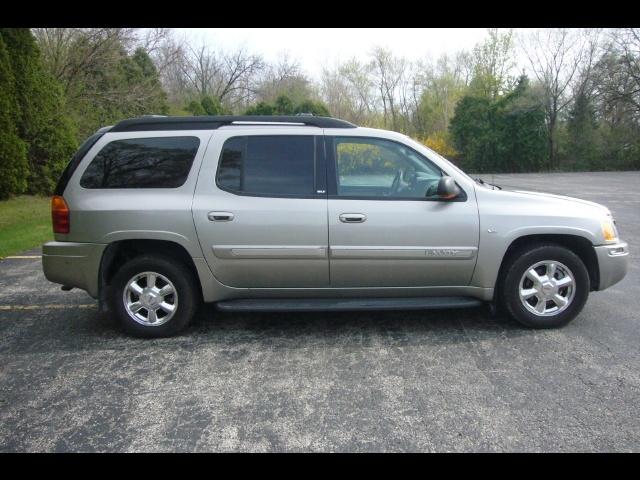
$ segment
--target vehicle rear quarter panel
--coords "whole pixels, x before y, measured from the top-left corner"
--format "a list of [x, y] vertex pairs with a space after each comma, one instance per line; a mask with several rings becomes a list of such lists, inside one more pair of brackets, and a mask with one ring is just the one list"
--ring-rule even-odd
[[[172, 241], [184, 247], [193, 258], [202, 256], [191, 213], [191, 207], [197, 178], [204, 152], [211, 136], [211, 131], [182, 131], [171, 132], [129, 132], [105, 134], [88, 153], [74, 173], [64, 193], [64, 197], [70, 209], [71, 230], [69, 234], [55, 236], [57, 241], [83, 242], [107, 244], [118, 240], [135, 239], [152, 239]], [[194, 136], [200, 138], [200, 144], [187, 179], [183, 185], [177, 188], [117, 189], [86, 189], [79, 185], [83, 173], [96, 154], [109, 142], [115, 140], [158, 136]]]

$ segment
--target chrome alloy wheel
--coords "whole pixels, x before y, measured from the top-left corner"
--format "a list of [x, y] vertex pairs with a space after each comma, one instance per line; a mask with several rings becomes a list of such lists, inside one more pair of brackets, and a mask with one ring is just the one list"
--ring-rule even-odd
[[172, 318], [178, 308], [178, 296], [175, 287], [171, 281], [163, 275], [153, 272], [144, 272], [136, 275], [127, 282], [123, 294], [123, 302], [126, 310], [130, 317], [140, 324], [147, 326], [158, 326], [166, 323]]
[[554, 316], [567, 309], [573, 300], [576, 286], [575, 277], [569, 268], [560, 262], [548, 260], [539, 262], [528, 268], [522, 277], [519, 284], [519, 297], [524, 307], [529, 311], [538, 316]]

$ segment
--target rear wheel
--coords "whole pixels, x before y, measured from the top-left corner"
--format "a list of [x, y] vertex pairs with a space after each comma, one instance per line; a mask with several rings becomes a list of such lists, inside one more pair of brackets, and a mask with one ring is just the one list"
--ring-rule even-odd
[[523, 325], [533, 328], [553, 328], [565, 325], [579, 314], [588, 298], [590, 282], [588, 272], [583, 262], [576, 254], [564, 247], [557, 245], [538, 245], [520, 251], [513, 255], [507, 267], [501, 294], [503, 304], [510, 316]]
[[130, 334], [142, 337], [164, 337], [174, 335], [187, 326], [197, 309], [199, 302], [198, 290], [192, 272], [181, 262], [167, 257], [155, 256], [139, 256], [125, 263], [115, 275], [110, 288], [111, 307], [118, 317], [125, 331]]

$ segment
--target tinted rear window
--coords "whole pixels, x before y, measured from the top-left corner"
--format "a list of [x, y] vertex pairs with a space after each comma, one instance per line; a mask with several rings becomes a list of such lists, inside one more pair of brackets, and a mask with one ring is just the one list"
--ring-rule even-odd
[[293, 135], [295, 136], [278, 135], [280, 136], [257, 136], [239, 137], [228, 139], [223, 146], [217, 176], [217, 183], [221, 188], [241, 193], [278, 196], [305, 195], [314, 195], [315, 144], [313, 136]]
[[83, 174], [80, 183], [82, 187], [90, 189], [130, 188], [175, 188], [183, 185], [186, 180], [200, 143], [199, 138], [195, 137], [156, 137], [119, 140], [113, 141], [104, 146], [94, 158]]

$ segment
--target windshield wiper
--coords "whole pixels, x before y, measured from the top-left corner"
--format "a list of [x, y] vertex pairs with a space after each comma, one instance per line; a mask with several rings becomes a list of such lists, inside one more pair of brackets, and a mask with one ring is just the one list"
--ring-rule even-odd
[[492, 184], [485, 182], [482, 178], [478, 177], [474, 178], [474, 179], [478, 184], [489, 187], [495, 190], [495, 189], [502, 190], [502, 187]]

